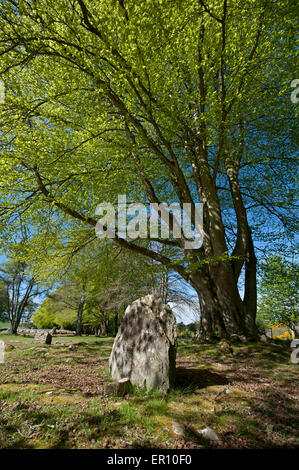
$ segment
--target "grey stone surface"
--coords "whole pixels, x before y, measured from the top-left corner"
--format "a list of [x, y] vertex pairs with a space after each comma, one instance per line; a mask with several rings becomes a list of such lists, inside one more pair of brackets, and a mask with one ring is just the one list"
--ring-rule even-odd
[[175, 434], [181, 437], [183, 437], [185, 432], [185, 427], [179, 423], [178, 423], [174, 421], [172, 423], [172, 429], [174, 433]]
[[151, 294], [137, 300], [127, 307], [113, 345], [109, 363], [111, 376], [117, 381], [128, 376], [132, 383], [149, 388], [157, 389], [166, 392], [173, 383], [175, 376], [176, 344], [176, 322], [175, 317], [170, 307], [164, 303], [158, 294]]
[[76, 334], [76, 332], [71, 330], [67, 330], [60, 328], [61, 329], [56, 329], [55, 334], [55, 335], [60, 336], [75, 336]]
[[232, 354], [233, 352], [233, 350], [230, 345], [227, 341], [223, 339], [218, 344], [218, 346], [221, 352], [225, 354]]
[[104, 389], [106, 395], [114, 395], [123, 396], [128, 393], [132, 392], [132, 386], [131, 382], [129, 378], [124, 378], [116, 382], [106, 383]]
[[269, 341], [268, 337], [264, 334], [260, 336], [260, 341], [264, 343], [270, 342]]
[[52, 342], [52, 335], [48, 332], [45, 333], [43, 332], [39, 333], [36, 333], [36, 334], [34, 338], [35, 341], [41, 343], [50, 345]]
[[241, 335], [240, 337], [239, 335], [239, 338], [242, 343], [246, 343], [247, 341], [247, 339], [245, 335]]
[[18, 330], [18, 334], [20, 334], [24, 336], [33, 336], [33, 338], [36, 334], [49, 333], [53, 336], [53, 334], [63, 336], [73, 336], [77, 333], [76, 332], [69, 330], [60, 329], [58, 330], [54, 328], [50, 330], [49, 329], [45, 329], [25, 328], [19, 327]]
[[222, 442], [218, 435], [211, 429], [212, 428], [207, 427], [202, 430], [196, 430], [196, 434], [203, 438], [203, 439], [216, 443], [221, 444]]
[[57, 328], [55, 325], [50, 332], [52, 336], [56, 334]]
[[35, 336], [37, 332], [42, 332], [40, 331], [46, 332], [43, 330], [39, 330], [28, 328], [23, 328], [19, 327], [17, 331], [20, 335], [33, 337]]

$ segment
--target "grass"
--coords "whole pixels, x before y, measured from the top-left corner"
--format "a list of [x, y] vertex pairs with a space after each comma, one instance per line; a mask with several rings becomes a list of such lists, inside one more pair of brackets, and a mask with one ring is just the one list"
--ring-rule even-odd
[[[220, 437], [224, 448], [294, 448], [299, 444], [296, 434], [298, 427], [298, 365], [290, 363], [290, 347], [285, 343], [271, 345], [253, 344], [233, 345], [233, 353], [224, 354], [217, 344], [197, 344], [189, 340], [179, 340], [176, 384], [164, 398], [155, 390], [145, 390], [135, 387], [133, 393], [122, 398], [104, 396], [104, 382], [109, 381], [108, 360], [114, 338], [76, 337], [55, 338], [51, 346], [36, 344], [33, 339], [0, 333], [0, 339], [16, 347], [5, 355], [5, 363], [0, 364], [0, 448], [188, 448], [213, 447], [198, 437], [196, 431], [208, 426]], [[182, 438], [174, 433], [173, 421], [185, 426], [185, 434]]]

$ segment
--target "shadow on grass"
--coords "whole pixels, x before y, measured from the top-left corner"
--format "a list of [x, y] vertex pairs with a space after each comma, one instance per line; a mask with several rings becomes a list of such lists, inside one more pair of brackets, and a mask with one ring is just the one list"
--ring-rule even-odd
[[[96, 398], [94, 402], [89, 402], [89, 408], [85, 409], [82, 405], [87, 402], [78, 398], [78, 403], [70, 403], [62, 407], [44, 403], [44, 410], [35, 409], [28, 391], [25, 396], [3, 390], [0, 399], [11, 401], [5, 407], [12, 406], [18, 399], [23, 400], [8, 413], [4, 407], [0, 430], [0, 448], [40, 448], [59, 449], [77, 447], [101, 448], [106, 438], [111, 439], [109, 447], [118, 448], [127, 441], [131, 442], [130, 448], [161, 448], [174, 445], [174, 439], [180, 440], [172, 434], [171, 421], [182, 423], [186, 428], [185, 440], [193, 442], [195, 446], [208, 446], [192, 431], [209, 426], [220, 436], [224, 443], [224, 447], [272, 448], [295, 447], [296, 428], [298, 424], [298, 409], [294, 399], [295, 393], [297, 366], [288, 366], [290, 350], [281, 346], [248, 344], [243, 357], [227, 355], [230, 364], [218, 373], [210, 370], [209, 366], [215, 359], [208, 362], [201, 358], [199, 363], [206, 368], [195, 366], [200, 354], [209, 351], [210, 346], [204, 347], [194, 346], [194, 354], [187, 360], [182, 361], [176, 371], [175, 392], [167, 397], [161, 397], [154, 393], [140, 396], [131, 396], [127, 402], [119, 398], [120, 403], [102, 401], [101, 397]], [[230, 383], [241, 388], [250, 384], [248, 396], [244, 390], [241, 399], [236, 391], [231, 395], [222, 394], [215, 405], [214, 400], [217, 391], [202, 390], [210, 386], [226, 385]], [[89, 354], [98, 353], [97, 345], [90, 344], [78, 346], [79, 354], [85, 351]], [[79, 361], [89, 363], [88, 358], [84, 359], [80, 355]], [[35, 403], [39, 405], [39, 396], [34, 396]], [[270, 378], [264, 376], [265, 371], [271, 373]], [[208, 411], [214, 404], [216, 412]], [[21, 437], [20, 432], [25, 436], [29, 435], [28, 439]], [[272, 376], [275, 370], [279, 375]], [[280, 375], [284, 374], [282, 382]]]
[[174, 389], [179, 389], [190, 390], [190, 394], [194, 390], [204, 388], [208, 386], [215, 385], [225, 385], [229, 383], [227, 379], [223, 375], [216, 373], [210, 371], [205, 369], [197, 369], [178, 367], [176, 370], [176, 376], [175, 380]]

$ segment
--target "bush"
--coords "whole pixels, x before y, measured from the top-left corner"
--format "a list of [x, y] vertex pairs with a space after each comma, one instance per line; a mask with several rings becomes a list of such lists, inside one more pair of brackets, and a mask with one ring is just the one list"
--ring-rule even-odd
[[291, 335], [289, 331], [284, 332], [283, 334], [276, 336], [274, 336], [274, 339], [285, 340], [289, 340], [291, 339]]

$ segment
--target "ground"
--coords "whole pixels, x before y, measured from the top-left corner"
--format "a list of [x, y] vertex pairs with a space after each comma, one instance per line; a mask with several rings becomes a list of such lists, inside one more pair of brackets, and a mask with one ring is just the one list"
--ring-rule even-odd
[[[292, 364], [290, 360], [291, 350], [288, 343], [235, 345], [231, 351], [225, 351], [217, 344], [198, 344], [191, 340], [179, 339], [176, 385], [165, 398], [156, 392], [137, 389], [131, 394], [122, 398], [104, 396], [103, 389], [105, 381], [109, 380], [108, 360], [114, 338], [79, 337], [52, 339], [55, 343], [50, 346], [34, 343], [33, 339], [0, 333], [0, 338], [15, 348], [5, 353], [5, 362], [0, 365], [0, 448], [209, 448], [213, 447], [232, 448], [295, 448], [299, 443], [297, 431], [299, 422], [298, 389], [298, 364]], [[196, 432], [208, 426], [220, 437], [221, 443], [208, 444]], [[175, 434], [177, 423], [184, 427], [184, 436]]]

